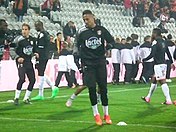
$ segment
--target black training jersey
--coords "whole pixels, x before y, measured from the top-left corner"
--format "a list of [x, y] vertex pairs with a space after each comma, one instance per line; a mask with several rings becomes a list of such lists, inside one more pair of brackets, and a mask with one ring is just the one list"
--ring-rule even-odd
[[25, 63], [31, 62], [31, 59], [33, 55], [33, 53], [36, 53], [36, 43], [35, 38], [34, 38], [30, 36], [28, 37], [30, 38], [24, 38], [23, 36], [19, 36], [18, 38], [16, 52], [19, 57], [17, 58], [21, 57], [24, 58], [24, 63]]
[[156, 65], [159, 64], [163, 64], [167, 63], [165, 61], [165, 53], [168, 55], [169, 59], [171, 62], [172, 64], [173, 62], [172, 58], [171, 56], [167, 45], [163, 39], [159, 37], [158, 39], [157, 37], [157, 39], [153, 41], [152, 46], [152, 50], [150, 54], [147, 58], [143, 59], [143, 61], [146, 61], [152, 58], [153, 56], [154, 60], [154, 64]]
[[80, 53], [80, 56], [82, 60], [85, 64], [90, 64], [90, 65], [99, 63], [101, 59], [102, 60], [105, 61], [105, 51], [106, 53], [105, 43], [114, 45], [114, 43], [115, 43], [113, 38], [108, 31], [104, 27], [96, 25], [94, 28], [88, 28], [84, 26], [83, 28], [79, 30], [76, 40], [77, 40], [77, 46]]
[[37, 46], [37, 50], [39, 54], [39, 60], [44, 60], [48, 59], [49, 55], [49, 51], [50, 39], [49, 35], [46, 31], [43, 31], [39, 32], [37, 39], [37, 44], [36, 42]]

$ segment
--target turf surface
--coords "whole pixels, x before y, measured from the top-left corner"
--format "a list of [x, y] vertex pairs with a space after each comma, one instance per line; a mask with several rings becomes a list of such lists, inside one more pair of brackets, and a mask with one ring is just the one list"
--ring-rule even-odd
[[[80, 96], [75, 99], [71, 108], [66, 108], [65, 103], [69, 97], [76, 89], [61, 88], [58, 96], [54, 99], [46, 99], [42, 101], [33, 101], [31, 105], [22, 104], [24, 103], [22, 101], [25, 91], [22, 92], [20, 100], [20, 105], [16, 106], [11, 103], [7, 103], [6, 101], [14, 98], [14, 91], [6, 92], [0, 92], [0, 132], [24, 132], [22, 131], [31, 132], [53, 132], [57, 131], [68, 132], [86, 132], [88, 131], [93, 132], [97, 131], [104, 132], [145, 132], [176, 132], [176, 106], [173, 105], [169, 106], [161, 105], [161, 102], [164, 102], [165, 99], [160, 86], [156, 91], [153, 96], [150, 104], [143, 102], [140, 98], [141, 96], [145, 96], [147, 93], [150, 85], [141, 84], [119, 85], [114, 85], [108, 84], [109, 94], [109, 110], [113, 123], [112, 125], [96, 126], [92, 115], [92, 111], [88, 97], [87, 90], [83, 91]], [[176, 85], [174, 84], [176, 81], [175, 79], [172, 83], [169, 83], [171, 96], [173, 100], [176, 99]], [[44, 89], [45, 97], [51, 96], [51, 89]], [[128, 125], [126, 126], [117, 126], [116, 124], [121, 121], [125, 121]], [[33, 90], [31, 97], [37, 96], [38, 90]], [[99, 104], [99, 111], [102, 116], [102, 108]]]

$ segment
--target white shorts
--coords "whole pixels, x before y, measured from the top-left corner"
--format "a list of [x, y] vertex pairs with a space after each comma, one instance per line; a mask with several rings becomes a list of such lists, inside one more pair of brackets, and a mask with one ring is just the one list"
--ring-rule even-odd
[[166, 77], [167, 65], [165, 64], [157, 64], [159, 65], [154, 65], [154, 71], [156, 79], [157, 80], [161, 80], [166, 79]]

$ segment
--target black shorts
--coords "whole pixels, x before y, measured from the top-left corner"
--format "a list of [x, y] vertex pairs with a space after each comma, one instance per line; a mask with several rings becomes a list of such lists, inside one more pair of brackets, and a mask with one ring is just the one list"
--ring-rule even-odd
[[44, 74], [48, 60], [39, 60], [39, 63], [37, 67], [39, 77], [40, 76], [44, 76]]

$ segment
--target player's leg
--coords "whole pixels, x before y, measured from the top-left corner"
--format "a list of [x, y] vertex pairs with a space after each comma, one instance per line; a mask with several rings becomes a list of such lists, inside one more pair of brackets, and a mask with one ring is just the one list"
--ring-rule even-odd
[[125, 70], [125, 75], [124, 82], [125, 84], [129, 84], [131, 82], [132, 68], [132, 64], [124, 64], [125, 66], [126, 72]]
[[164, 103], [162, 104], [171, 105], [172, 103], [170, 95], [169, 88], [166, 82], [166, 78], [167, 66], [166, 64], [163, 64], [159, 67], [162, 69], [160, 69], [162, 74], [161, 75], [159, 79], [158, 79], [161, 85], [162, 90], [166, 99]]
[[22, 86], [25, 81], [25, 69], [22, 64], [17, 64], [18, 72], [19, 80], [17, 84], [17, 87], [15, 93], [14, 104], [17, 105], [19, 104], [19, 99], [21, 92]]
[[112, 124], [112, 122], [109, 115], [108, 102], [107, 87], [107, 74], [106, 65], [101, 65], [96, 69], [97, 75], [96, 73], [97, 77], [97, 82], [100, 89], [101, 99], [103, 109], [104, 115], [104, 120], [105, 120], [107, 124]]
[[120, 68], [120, 64], [116, 63], [113, 63], [114, 72], [113, 79], [113, 84], [118, 84], [119, 82], [119, 76]]
[[67, 107], [71, 107], [72, 103], [75, 99], [83, 90], [87, 88], [85, 85], [81, 85], [83, 86], [79, 86], [76, 90], [70, 97], [67, 101], [66, 104]]
[[84, 71], [85, 83], [89, 90], [89, 96], [92, 107], [94, 117], [97, 125], [102, 125], [102, 121], [100, 117], [100, 115], [98, 111], [97, 101], [96, 88], [96, 70], [97, 70], [95, 66], [84, 66], [83, 70], [84, 68]]
[[171, 64], [169, 60], [166, 60], [167, 65], [166, 76], [166, 82], [172, 82], [172, 80], [170, 78], [171, 66]]
[[98, 85], [97, 92], [97, 100], [98, 104], [101, 104], [101, 98], [100, 87]]
[[25, 94], [24, 99], [23, 98], [24, 103], [29, 104], [31, 104], [30, 100], [29, 100], [31, 93], [33, 89], [33, 87], [35, 83], [35, 73], [33, 67], [29, 69], [26, 69], [26, 73], [29, 80], [29, 84]]
[[44, 75], [46, 83], [50, 86], [52, 90], [52, 94], [55, 94], [56, 97], [59, 91], [59, 88], [56, 86], [54, 84], [47, 75]]
[[151, 80], [151, 85], [148, 93], [146, 97], [141, 97], [145, 102], [149, 103], [152, 96], [157, 87], [157, 83], [156, 78], [154, 75]]
[[53, 98], [57, 96], [59, 91], [59, 88], [56, 86], [54, 84], [47, 75], [44, 75], [45, 80], [47, 84], [51, 87], [52, 91], [52, 96], [51, 97]]
[[48, 60], [39, 60], [38, 68], [36, 69], [38, 69], [39, 83], [39, 92], [37, 96], [30, 99], [33, 100], [43, 100], [44, 98], [44, 93], [43, 95], [44, 89], [44, 85], [45, 79], [44, 74], [47, 63]]
[[151, 81], [151, 86], [149, 90], [148, 95], [145, 97], [141, 97], [145, 102], [149, 103], [151, 98], [151, 97], [156, 89], [157, 87], [157, 80], [159, 79], [156, 79], [162, 75], [160, 75], [161, 73], [160, 66], [156, 65], [154, 67], [154, 74]]
[[68, 86], [71, 88], [74, 86], [70, 75], [69, 76], [69, 72], [65, 72], [65, 76], [68, 83]]

